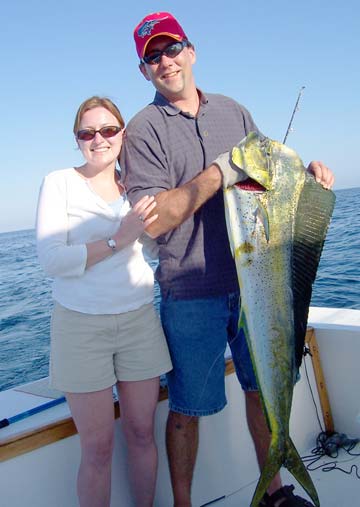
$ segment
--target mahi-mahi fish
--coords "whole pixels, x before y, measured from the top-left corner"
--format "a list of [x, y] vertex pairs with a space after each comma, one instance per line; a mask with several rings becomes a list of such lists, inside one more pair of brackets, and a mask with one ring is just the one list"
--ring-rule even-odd
[[273, 478], [283, 465], [287, 468], [307, 492], [317, 507], [320, 505], [316, 490], [289, 434], [289, 424], [294, 386], [302, 359], [312, 288], [335, 201], [334, 192], [323, 188], [305, 168], [302, 161], [294, 151], [283, 144], [252, 132], [232, 151], [232, 162], [246, 173], [248, 180], [228, 188], [224, 193], [227, 230], [239, 281], [241, 300], [239, 327], [243, 328], [248, 344], [257, 380], [264, 413], [271, 435], [271, 440], [268, 455], [251, 502], [251, 507], [257, 507]]

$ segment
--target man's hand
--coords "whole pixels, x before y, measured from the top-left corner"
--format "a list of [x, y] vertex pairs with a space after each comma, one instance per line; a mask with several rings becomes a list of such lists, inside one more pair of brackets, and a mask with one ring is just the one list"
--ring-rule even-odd
[[234, 185], [240, 181], [247, 179], [247, 175], [238, 167], [232, 162], [232, 149], [230, 152], [226, 152], [219, 155], [212, 163], [218, 166], [222, 174], [222, 187], [227, 188]]
[[334, 183], [335, 178], [333, 172], [326, 166], [320, 161], [312, 161], [309, 165], [307, 169], [308, 172], [314, 175], [316, 181], [322, 185], [326, 189], [331, 189]]

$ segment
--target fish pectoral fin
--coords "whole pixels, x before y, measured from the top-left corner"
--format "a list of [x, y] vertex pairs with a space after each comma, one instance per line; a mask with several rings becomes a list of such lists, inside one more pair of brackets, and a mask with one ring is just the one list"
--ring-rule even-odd
[[259, 199], [257, 200], [258, 204], [256, 209], [254, 213], [255, 221], [255, 222], [259, 221], [262, 225], [264, 230], [264, 234], [267, 242], [269, 242], [270, 237], [270, 233], [269, 218], [267, 210], [263, 204], [261, 203]]

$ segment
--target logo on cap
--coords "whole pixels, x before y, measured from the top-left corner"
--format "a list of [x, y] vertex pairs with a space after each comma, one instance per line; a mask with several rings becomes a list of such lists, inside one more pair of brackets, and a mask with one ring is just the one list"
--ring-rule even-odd
[[138, 36], [142, 38], [152, 34], [151, 33], [155, 25], [164, 20], [168, 18], [166, 17], [160, 19], [154, 20], [145, 21], [139, 28], [137, 32]]

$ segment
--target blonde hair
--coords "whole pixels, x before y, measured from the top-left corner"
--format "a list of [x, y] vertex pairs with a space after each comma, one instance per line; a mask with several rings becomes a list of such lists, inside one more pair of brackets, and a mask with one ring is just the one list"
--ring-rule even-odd
[[102, 107], [106, 109], [115, 116], [118, 121], [121, 128], [124, 128], [125, 123], [121, 114], [118, 108], [109, 98], [105, 97], [93, 96], [84, 101], [79, 107], [75, 117], [74, 125], [73, 130], [75, 136], [76, 136], [83, 116], [86, 111], [99, 107]]

